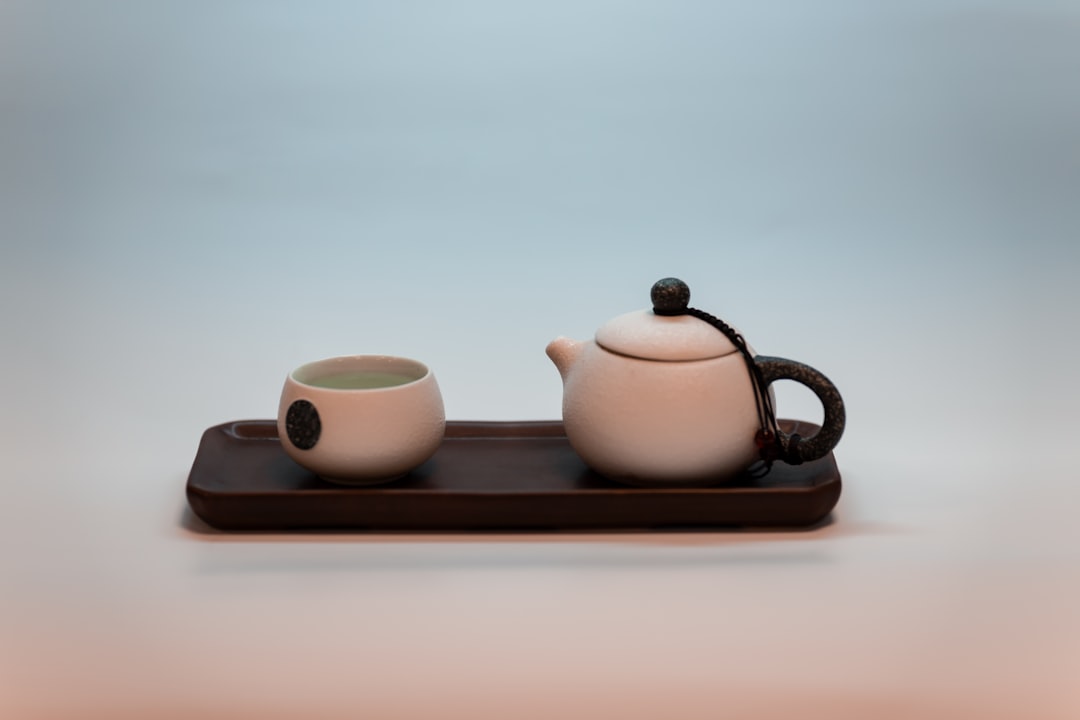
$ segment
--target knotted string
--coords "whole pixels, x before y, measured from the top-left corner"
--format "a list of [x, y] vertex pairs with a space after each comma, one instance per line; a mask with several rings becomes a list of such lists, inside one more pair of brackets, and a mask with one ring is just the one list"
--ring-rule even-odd
[[760, 459], [746, 471], [753, 479], [767, 475], [776, 459], [781, 459], [790, 464], [800, 464], [802, 460], [798, 452], [799, 434], [791, 434], [785, 448], [781, 441], [772, 397], [768, 391], [763, 375], [742, 335], [724, 321], [702, 310], [688, 307], [689, 289], [682, 281], [669, 277], [656, 283], [653, 290], [654, 312], [661, 316], [690, 315], [707, 323], [721, 332], [733, 345], [743, 357], [752, 385], [759, 428], [755, 436], [755, 443], [758, 448]]

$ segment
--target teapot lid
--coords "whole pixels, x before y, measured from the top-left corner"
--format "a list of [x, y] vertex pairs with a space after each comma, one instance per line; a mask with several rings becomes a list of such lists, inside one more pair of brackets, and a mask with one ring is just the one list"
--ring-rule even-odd
[[597, 344], [612, 352], [641, 359], [665, 361], [689, 361], [715, 358], [736, 352], [737, 348], [723, 333], [717, 332], [716, 328], [692, 315], [686, 314], [690, 296], [689, 286], [675, 278], [665, 278], [654, 284], [651, 291], [652, 309], [627, 313], [614, 318], [602, 326], [594, 336]]

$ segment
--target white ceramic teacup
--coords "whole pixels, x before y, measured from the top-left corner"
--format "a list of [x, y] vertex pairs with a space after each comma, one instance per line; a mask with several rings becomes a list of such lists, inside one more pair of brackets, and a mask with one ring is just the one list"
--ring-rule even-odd
[[407, 358], [377, 355], [361, 355], [332, 358], [305, 364], [288, 375], [282, 392], [277, 422], [279, 436], [286, 453], [300, 465], [330, 481], [354, 485], [372, 485], [396, 479], [430, 458], [443, 440], [445, 425], [444, 405], [435, 377], [426, 365]]

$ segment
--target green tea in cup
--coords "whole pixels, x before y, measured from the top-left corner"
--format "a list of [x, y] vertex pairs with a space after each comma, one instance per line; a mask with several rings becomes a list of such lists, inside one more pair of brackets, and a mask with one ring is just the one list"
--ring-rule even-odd
[[315, 377], [307, 380], [307, 384], [314, 387], [349, 390], [354, 389], [373, 389], [393, 387], [402, 385], [418, 380], [413, 376], [392, 372], [356, 370], [358, 371], [346, 371]]

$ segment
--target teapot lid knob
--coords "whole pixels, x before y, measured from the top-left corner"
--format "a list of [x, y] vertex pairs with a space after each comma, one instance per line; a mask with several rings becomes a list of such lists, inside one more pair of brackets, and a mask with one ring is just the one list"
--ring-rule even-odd
[[653, 310], [655, 314], [664, 316], [681, 315], [686, 313], [690, 297], [690, 290], [686, 283], [676, 278], [669, 278], [658, 280], [651, 289], [651, 298], [653, 305]]

